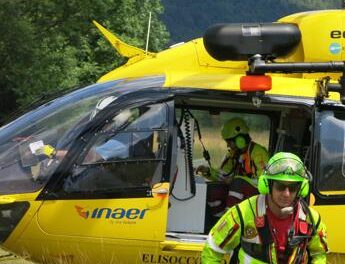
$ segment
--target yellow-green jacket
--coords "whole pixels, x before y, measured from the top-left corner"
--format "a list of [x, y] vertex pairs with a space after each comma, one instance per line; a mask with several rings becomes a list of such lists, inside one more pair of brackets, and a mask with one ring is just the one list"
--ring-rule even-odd
[[[254, 264], [271, 263], [277, 263], [277, 254], [275, 244], [269, 231], [266, 215], [266, 199], [265, 195], [258, 195], [252, 197], [229, 209], [211, 230], [202, 253], [202, 263], [206, 264], [221, 263], [224, 254], [233, 254], [234, 250], [239, 246], [238, 259], [238, 263]], [[313, 264], [326, 264], [326, 254], [328, 250], [326, 238], [326, 228], [317, 212], [300, 201], [298, 213], [299, 221], [307, 222], [310, 235], [308, 239], [304, 239], [306, 245], [300, 247], [301, 243], [291, 248], [288, 263], [307, 263], [307, 257]]]

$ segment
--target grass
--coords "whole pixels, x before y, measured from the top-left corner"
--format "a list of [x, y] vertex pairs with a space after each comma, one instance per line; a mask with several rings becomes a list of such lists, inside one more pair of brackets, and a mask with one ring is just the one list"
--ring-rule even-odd
[[22, 258], [15, 256], [12, 254], [5, 251], [1, 249], [0, 250], [0, 263], [13, 264], [33, 264], [33, 262], [30, 262]]

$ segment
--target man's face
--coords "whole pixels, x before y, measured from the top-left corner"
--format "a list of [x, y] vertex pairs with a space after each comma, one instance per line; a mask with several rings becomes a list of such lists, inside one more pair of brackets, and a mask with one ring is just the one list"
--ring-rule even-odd
[[232, 150], [237, 150], [236, 144], [235, 143], [233, 139], [227, 139], [225, 140], [227, 144], [227, 147]]
[[300, 183], [298, 182], [277, 181], [276, 181], [273, 181], [272, 190], [272, 195], [271, 193], [272, 198], [276, 204], [280, 206], [281, 208], [286, 207], [292, 206], [293, 203], [300, 188]]

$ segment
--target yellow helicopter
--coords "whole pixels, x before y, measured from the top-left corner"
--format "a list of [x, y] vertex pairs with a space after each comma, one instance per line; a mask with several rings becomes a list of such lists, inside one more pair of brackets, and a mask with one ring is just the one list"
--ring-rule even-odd
[[[120, 54], [128, 59], [126, 64], [102, 76], [96, 84], [81, 88], [55, 98], [28, 112], [0, 129], [0, 240], [2, 248], [38, 263], [164, 263], [195, 264], [201, 263], [200, 255], [210, 228], [214, 223], [207, 200], [210, 190], [219, 183], [208, 181], [195, 173], [195, 168], [202, 164], [218, 166], [227, 146], [221, 141], [220, 131], [222, 123], [232, 117], [237, 116], [247, 120], [253, 138], [268, 149], [270, 154], [280, 151], [289, 151], [299, 154], [313, 175], [309, 203], [319, 211], [328, 228], [328, 238], [330, 249], [329, 261], [343, 262], [345, 258], [343, 219], [345, 215], [345, 165], [344, 161], [345, 123], [345, 26], [345, 10], [328, 10], [294, 14], [280, 19], [277, 23], [257, 24], [220, 24], [210, 28], [202, 38], [178, 44], [158, 53], [152, 53], [126, 44], [95, 21], [95, 24]], [[204, 154], [207, 148], [212, 159]], [[226, 257], [222, 263], [230, 263]]]

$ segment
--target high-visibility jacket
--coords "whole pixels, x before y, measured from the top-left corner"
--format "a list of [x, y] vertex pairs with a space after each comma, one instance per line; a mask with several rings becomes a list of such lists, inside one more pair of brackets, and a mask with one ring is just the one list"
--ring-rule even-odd
[[233, 151], [229, 151], [226, 155], [219, 169], [211, 168], [211, 172], [210, 179], [215, 180], [222, 179], [227, 177], [231, 175], [238, 176], [247, 176], [254, 179], [259, 177], [262, 173], [268, 160], [269, 156], [266, 148], [257, 143], [251, 141], [248, 146], [246, 152], [235, 158]]
[[[221, 263], [224, 254], [232, 254], [238, 250], [238, 263], [243, 264], [251, 264], [278, 263], [277, 257], [276, 244], [271, 234], [266, 214], [266, 195], [258, 195], [252, 197], [229, 209], [211, 230], [202, 253], [202, 263], [206, 264]], [[298, 205], [295, 213], [298, 218], [298, 229], [288, 240], [287, 251], [288, 259], [286, 263], [308, 263], [308, 257], [310, 262], [316, 264], [326, 264], [326, 254], [328, 250], [326, 236], [326, 228], [319, 215], [316, 211], [306, 205], [304, 201], [298, 201]]]

